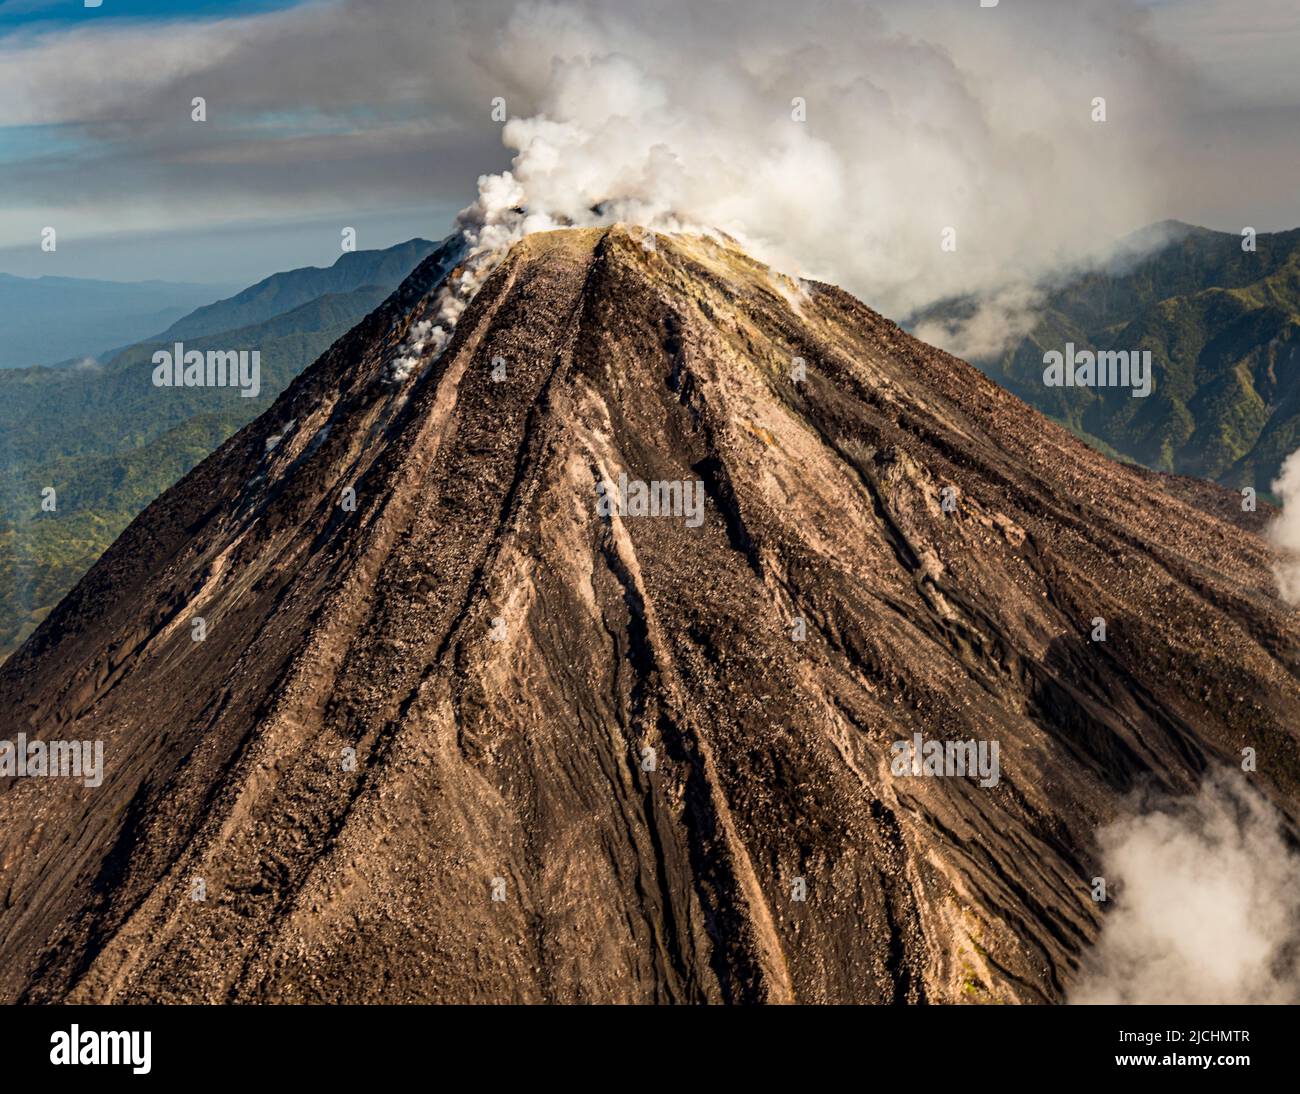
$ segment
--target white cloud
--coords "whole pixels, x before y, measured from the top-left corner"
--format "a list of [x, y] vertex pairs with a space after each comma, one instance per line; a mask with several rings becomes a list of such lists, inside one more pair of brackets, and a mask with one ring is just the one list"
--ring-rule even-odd
[[1272, 490], [1281, 500], [1282, 508], [1278, 518], [1268, 527], [1268, 538], [1277, 551], [1279, 557], [1274, 569], [1282, 598], [1291, 605], [1300, 605], [1300, 449], [1289, 455], [1282, 464], [1278, 479], [1272, 483]]
[[1115, 822], [1099, 833], [1105, 879], [1114, 901], [1071, 1003], [1182, 1004], [1300, 1003], [1300, 921], [1300, 860], [1283, 841], [1278, 812], [1238, 772], [1224, 771], [1208, 776], [1195, 796], [1146, 802], [1144, 811]]

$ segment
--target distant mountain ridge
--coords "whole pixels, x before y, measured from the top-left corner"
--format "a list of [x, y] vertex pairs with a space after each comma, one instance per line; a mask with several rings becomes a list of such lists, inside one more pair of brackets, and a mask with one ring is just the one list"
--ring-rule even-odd
[[199, 337], [260, 323], [329, 294], [348, 293], [364, 287], [387, 286], [390, 290], [438, 245], [418, 237], [387, 249], [346, 252], [330, 267], [304, 267], [272, 275], [231, 297], [194, 310], [151, 340], [156, 341]]
[[[1255, 252], [1243, 251], [1241, 236], [1167, 221], [1148, 230], [1165, 241], [1148, 253], [1072, 279], [1049, 293], [1036, 310], [1037, 322], [1029, 334], [996, 359], [972, 361], [1006, 388], [1101, 448], [1152, 468], [1267, 491], [1285, 455], [1300, 445], [1300, 229], [1257, 236]], [[1134, 400], [1127, 389], [1047, 388], [1043, 383], [1043, 354], [1068, 343], [1091, 350], [1151, 350], [1156, 388], [1148, 398]], [[941, 305], [911, 325], [919, 329], [934, 321], [954, 323], [974, 311], [975, 300]]]

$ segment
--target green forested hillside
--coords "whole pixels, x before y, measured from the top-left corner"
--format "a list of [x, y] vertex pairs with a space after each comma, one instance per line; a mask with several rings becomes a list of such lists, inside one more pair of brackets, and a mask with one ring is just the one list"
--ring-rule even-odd
[[[1150, 467], [1267, 491], [1285, 455], [1300, 445], [1300, 230], [1258, 236], [1256, 253], [1243, 252], [1241, 236], [1180, 225], [1160, 226], [1172, 239], [1137, 262], [1078, 277], [1052, 291], [1041, 304], [1033, 332], [998, 359], [973, 362], [1014, 393], [1103, 448]], [[1134, 399], [1127, 389], [1048, 388], [1042, 382], [1044, 352], [1062, 349], [1067, 341], [1091, 350], [1151, 350], [1155, 377], [1153, 394]], [[970, 301], [946, 307], [926, 318], [953, 317], [974, 306]]]
[[[283, 274], [274, 295], [286, 308], [249, 325], [200, 336], [181, 323], [164, 337], [127, 348], [100, 368], [33, 368], [0, 371], [0, 658], [13, 650], [144, 507], [271, 403], [297, 374], [383, 301], [434, 245], [416, 240], [387, 252], [359, 253], [348, 267], [351, 277], [381, 277], [376, 283], [352, 284], [335, 276], [322, 283], [318, 270], [306, 271], [306, 286]], [[156, 388], [152, 382], [152, 353], [182, 339], [187, 349], [260, 349], [262, 390], [257, 398], [243, 398], [236, 388]], [[254, 314], [245, 303], [223, 310], [222, 303], [201, 311], [233, 317]], [[54, 489], [57, 507], [52, 513], [42, 509], [43, 490]], [[303, 295], [326, 284], [340, 288], [302, 300]], [[262, 312], [272, 305], [259, 296]]]

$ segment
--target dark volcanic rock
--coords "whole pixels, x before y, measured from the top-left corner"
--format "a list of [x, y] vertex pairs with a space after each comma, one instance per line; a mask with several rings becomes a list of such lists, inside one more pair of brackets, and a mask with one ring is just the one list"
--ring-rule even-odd
[[[443, 256], [437, 255], [250, 425], [148, 509], [0, 672], [9, 734], [105, 741], [106, 780], [8, 779], [0, 789], [0, 999], [36, 1001], [1049, 1001], [1062, 999], [1102, 921], [1088, 889], [1097, 867], [1094, 833], [1139, 782], [1186, 791], [1210, 763], [1258, 751], [1258, 784], [1295, 823], [1300, 784], [1297, 617], [1276, 599], [1263, 540], [1188, 503], [1157, 477], [1106, 461], [956, 359], [917, 342], [837, 288], [793, 285], [719, 242], [614, 229], [552, 232], [519, 243], [471, 303], [444, 355], [397, 389], [383, 377], [409, 326], [429, 311]], [[1000, 781], [891, 775], [891, 744], [920, 732], [928, 739], [998, 741]], [[703, 481], [704, 520], [597, 515], [597, 482]], [[790, 380], [792, 357], [806, 361], [806, 381]], [[1091, 641], [1094, 617], [1106, 619], [1106, 642]]]

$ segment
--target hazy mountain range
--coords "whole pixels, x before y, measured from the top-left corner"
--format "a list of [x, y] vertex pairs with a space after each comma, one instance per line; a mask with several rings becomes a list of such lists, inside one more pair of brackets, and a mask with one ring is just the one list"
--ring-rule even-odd
[[196, 309], [151, 340], [161, 342], [178, 339], [193, 339], [245, 328], [285, 314], [326, 297], [375, 288], [391, 289], [401, 282], [435, 246], [427, 240], [413, 239], [389, 248], [345, 253], [329, 267], [307, 267], [272, 275], [231, 297]]
[[130, 283], [52, 276], [27, 278], [0, 273], [0, 369], [56, 364], [93, 356], [151, 336], [200, 305], [207, 304], [233, 290], [237, 286], [146, 281]]

